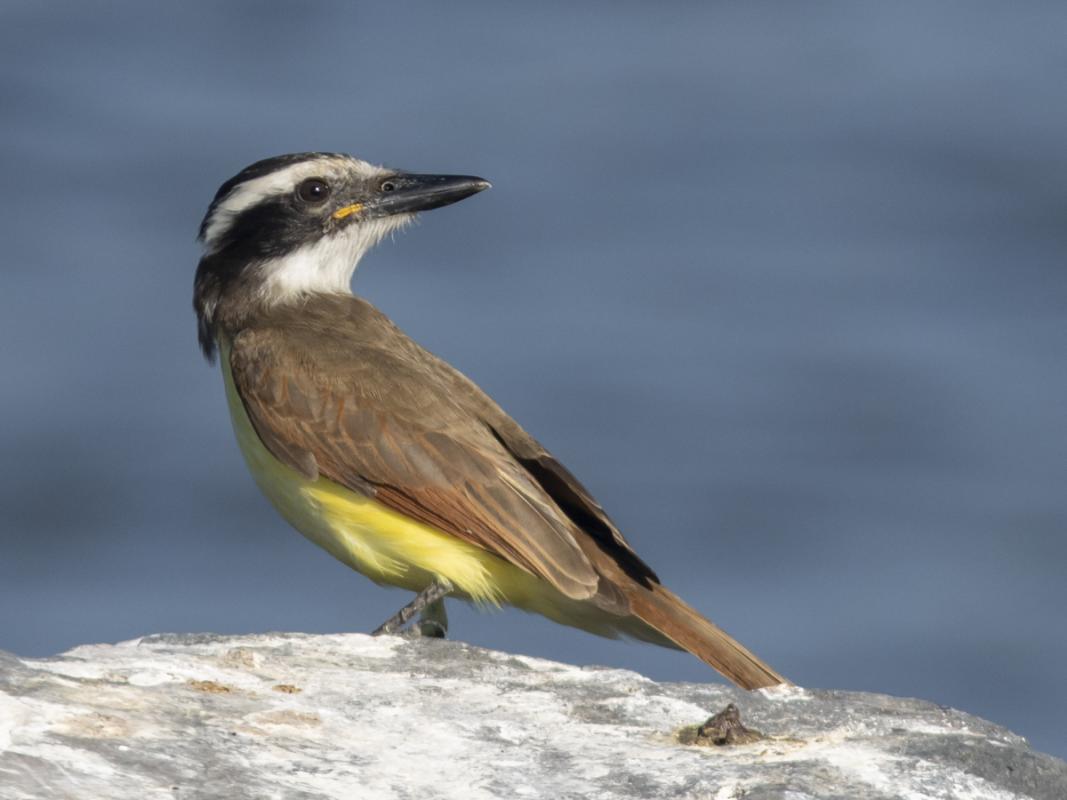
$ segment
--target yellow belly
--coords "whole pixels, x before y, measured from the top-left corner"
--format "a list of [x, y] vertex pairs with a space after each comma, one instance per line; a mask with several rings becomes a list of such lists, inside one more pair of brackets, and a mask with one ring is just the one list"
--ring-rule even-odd
[[312, 482], [274, 457], [263, 445], [251, 423], [235, 388], [229, 366], [229, 347], [222, 348], [221, 360], [231, 418], [240, 449], [258, 486], [285, 519], [300, 532], [347, 565], [379, 583], [420, 591], [437, 576], [448, 579], [461, 595], [480, 603], [528, 605], [529, 595], [542, 582], [530, 574], [477, 547], [397, 513], [379, 503], [322, 477]]
[[279, 512], [297, 530], [345, 564], [381, 584], [421, 591], [437, 578], [446, 578], [455, 589], [450, 595], [486, 606], [511, 605], [611, 639], [622, 635], [673, 646], [637, 618], [609, 615], [589, 602], [569, 599], [546, 581], [482, 549], [398, 513], [381, 504], [325, 478], [310, 481], [275, 458], [262, 443], [254, 429], [234, 385], [229, 365], [229, 347], [223, 344], [220, 357], [231, 418], [239, 447], [258, 486]]

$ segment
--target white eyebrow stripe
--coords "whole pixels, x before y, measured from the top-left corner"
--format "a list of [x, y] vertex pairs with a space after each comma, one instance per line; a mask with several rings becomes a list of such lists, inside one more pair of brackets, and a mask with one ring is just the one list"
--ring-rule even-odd
[[362, 173], [366, 177], [389, 173], [383, 168], [357, 159], [339, 158], [318, 158], [297, 163], [263, 176], [239, 184], [215, 207], [205, 228], [203, 238], [204, 247], [209, 252], [213, 250], [236, 216], [271, 197], [291, 192], [299, 182], [307, 178], [319, 176], [328, 178], [343, 171]]

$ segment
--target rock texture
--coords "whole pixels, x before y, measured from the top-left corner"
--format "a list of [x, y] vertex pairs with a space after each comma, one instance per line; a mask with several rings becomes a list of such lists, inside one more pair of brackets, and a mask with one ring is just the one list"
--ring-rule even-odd
[[[749, 693], [718, 685], [660, 684], [626, 671], [577, 667], [472, 648], [458, 643], [356, 635], [312, 636], [289, 634], [235, 637], [165, 635], [118, 644], [80, 647], [54, 659], [31, 660], [0, 653], [0, 799], [32, 798], [227, 798], [472, 798], [744, 798], [748, 800], [823, 798], [1033, 798], [1062, 800], [1067, 794], [1067, 763], [1031, 750], [1021, 738], [978, 718], [923, 702], [873, 695], [788, 688]], [[762, 733], [730, 746], [696, 746], [694, 728], [732, 701], [746, 725]]]

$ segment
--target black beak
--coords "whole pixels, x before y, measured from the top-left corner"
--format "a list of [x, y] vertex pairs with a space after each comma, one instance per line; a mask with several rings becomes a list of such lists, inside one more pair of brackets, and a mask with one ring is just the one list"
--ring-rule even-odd
[[399, 173], [381, 181], [379, 193], [365, 204], [366, 216], [372, 217], [426, 211], [454, 203], [489, 188], [491, 184], [482, 178], [470, 176], [436, 175], [426, 175]]

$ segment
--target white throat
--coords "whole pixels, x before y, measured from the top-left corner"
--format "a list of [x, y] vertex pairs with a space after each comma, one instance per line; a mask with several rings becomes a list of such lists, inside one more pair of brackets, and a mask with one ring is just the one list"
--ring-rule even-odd
[[262, 262], [257, 268], [262, 280], [260, 293], [268, 303], [284, 302], [302, 295], [317, 293], [349, 294], [352, 277], [363, 255], [384, 237], [407, 223], [413, 215], [405, 214], [352, 223], [341, 231], [299, 248], [284, 256]]

